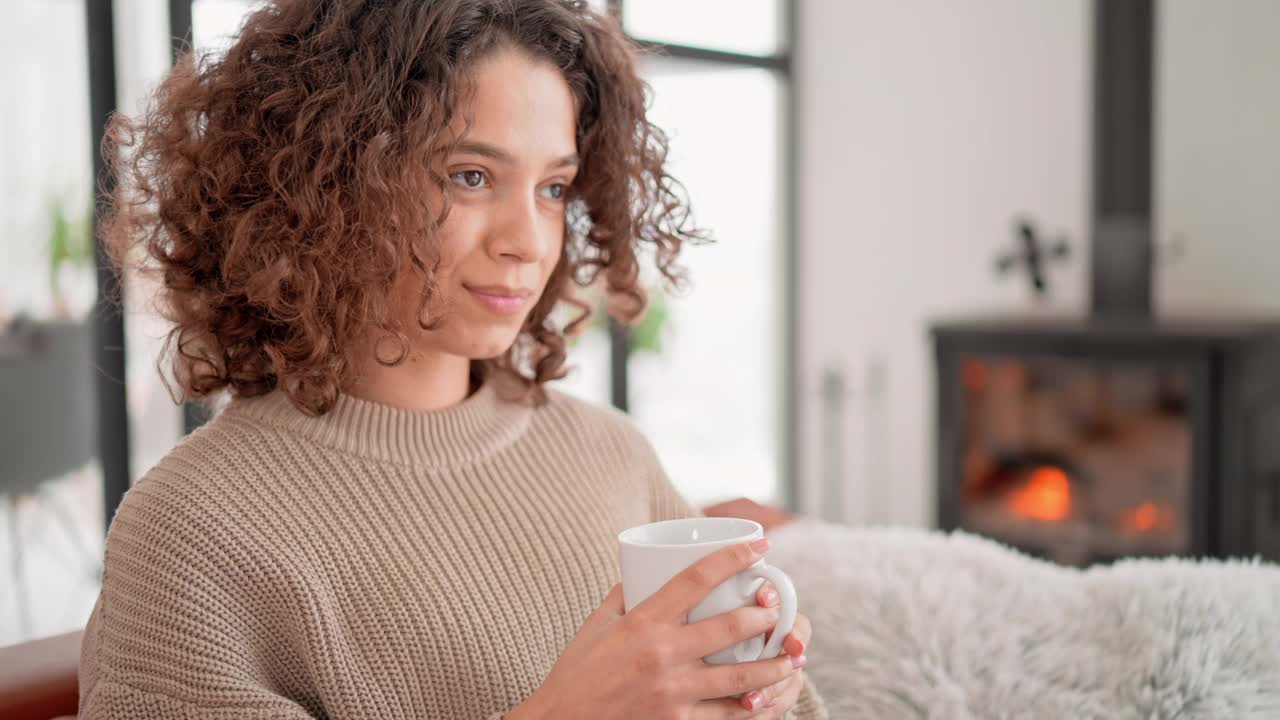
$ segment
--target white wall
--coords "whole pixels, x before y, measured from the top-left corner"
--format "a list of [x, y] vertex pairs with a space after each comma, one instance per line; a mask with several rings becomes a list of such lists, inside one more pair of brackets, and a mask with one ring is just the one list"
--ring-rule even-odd
[[[828, 492], [821, 487], [826, 466], [842, 477], [844, 517], [853, 522], [928, 525], [934, 518], [933, 363], [926, 325], [937, 316], [1031, 308], [1025, 278], [996, 278], [991, 267], [998, 251], [1013, 247], [1012, 222], [1023, 212], [1052, 234], [1065, 233], [1073, 243], [1074, 258], [1052, 270], [1053, 310], [1081, 311], [1086, 304], [1089, 143], [1090, 3], [1083, 1], [980, 0], [952, 3], [926, 0], [802, 1], [797, 73], [800, 102], [800, 364], [801, 507], [819, 513]], [[818, 383], [825, 366], [844, 372], [849, 389], [835, 460], [823, 455]]]
[[1155, 283], [1157, 307], [1167, 313], [1226, 312], [1280, 312], [1280, 3], [1273, 0], [1234, 0], [1228, 3], [1166, 0], [1157, 6], [1157, 62], [1155, 209], [1156, 237], [1166, 242], [1180, 235], [1187, 246], [1184, 255], [1161, 266]]

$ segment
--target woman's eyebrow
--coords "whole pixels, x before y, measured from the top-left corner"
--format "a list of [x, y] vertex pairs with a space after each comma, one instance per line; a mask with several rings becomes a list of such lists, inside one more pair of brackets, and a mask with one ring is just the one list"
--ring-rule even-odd
[[[455, 147], [454, 152], [462, 154], [471, 154], [492, 159], [502, 163], [512, 165], [517, 163], [512, 154], [497, 146], [489, 143], [478, 141], [462, 141]], [[569, 154], [556, 159], [549, 163], [550, 168], [575, 167], [581, 163], [577, 154]]]

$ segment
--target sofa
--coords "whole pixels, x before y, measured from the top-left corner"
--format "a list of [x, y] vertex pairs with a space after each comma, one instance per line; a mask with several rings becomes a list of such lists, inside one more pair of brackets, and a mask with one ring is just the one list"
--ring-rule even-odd
[[78, 696], [77, 670], [82, 633], [77, 631], [7, 647], [0, 647], [0, 718], [7, 720], [47, 720], [51, 718], [73, 718], [77, 710]]

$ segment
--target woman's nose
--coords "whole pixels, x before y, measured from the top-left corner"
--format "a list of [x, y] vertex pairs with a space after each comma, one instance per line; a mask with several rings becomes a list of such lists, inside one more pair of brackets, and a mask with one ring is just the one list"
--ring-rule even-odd
[[528, 199], [512, 200], [502, 212], [502, 221], [495, 226], [490, 239], [490, 253], [497, 258], [513, 259], [523, 263], [535, 263], [543, 259], [550, 250], [556, 226], [552, 219], [538, 207], [536, 198], [530, 192]]

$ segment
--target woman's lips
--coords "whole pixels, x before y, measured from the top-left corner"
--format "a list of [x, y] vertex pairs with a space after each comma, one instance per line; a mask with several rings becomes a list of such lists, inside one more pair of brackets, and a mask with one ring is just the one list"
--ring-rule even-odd
[[501, 286], [485, 286], [463, 285], [482, 305], [499, 314], [508, 315], [520, 312], [525, 306], [532, 292], [526, 289]]

